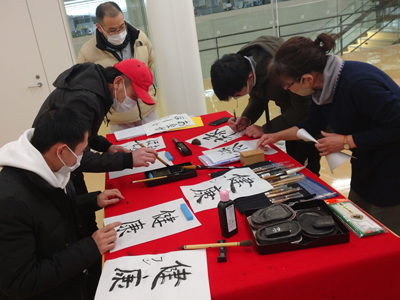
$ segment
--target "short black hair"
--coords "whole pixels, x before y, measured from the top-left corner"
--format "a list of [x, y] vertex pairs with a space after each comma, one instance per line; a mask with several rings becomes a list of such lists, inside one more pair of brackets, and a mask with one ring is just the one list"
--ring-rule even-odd
[[106, 81], [106, 82], [111, 84], [114, 83], [115, 78], [119, 76], [122, 76], [124, 79], [124, 83], [128, 86], [132, 85], [131, 80], [125, 75], [120, 71], [114, 67], [108, 67], [104, 69], [102, 69], [103, 76], [105, 77]]
[[243, 56], [239, 54], [225, 54], [222, 58], [215, 61], [211, 67], [211, 81], [213, 88], [214, 92], [219, 99], [224, 101], [228, 101], [234, 94], [242, 90], [247, 83], [248, 77], [252, 69], [249, 61]]
[[37, 118], [34, 125], [35, 130], [30, 143], [42, 154], [46, 153], [51, 147], [60, 142], [66, 144], [73, 152], [78, 144], [84, 141], [85, 133], [89, 131], [90, 126], [89, 123], [80, 112], [70, 106], [54, 104], [41, 113]]
[[103, 25], [104, 16], [112, 17], [116, 17], [119, 13], [122, 13], [122, 11], [118, 4], [112, 1], [111, 1], [100, 4], [96, 9], [96, 18], [98, 23], [102, 25]]

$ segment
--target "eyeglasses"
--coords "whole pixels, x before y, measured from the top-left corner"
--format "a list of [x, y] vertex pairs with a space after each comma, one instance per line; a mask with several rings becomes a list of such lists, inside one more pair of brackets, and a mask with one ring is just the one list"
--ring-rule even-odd
[[106, 31], [103, 27], [101, 27], [103, 30], [104, 31], [109, 35], [114, 35], [119, 33], [126, 29], [126, 23], [124, 20], [124, 22], [120, 27], [119, 29], [115, 30]]
[[295, 82], [299, 80], [303, 75], [302, 75], [298, 77], [292, 82], [292, 83], [288, 85], [284, 85], [282, 86], [284, 90], [289, 90]]

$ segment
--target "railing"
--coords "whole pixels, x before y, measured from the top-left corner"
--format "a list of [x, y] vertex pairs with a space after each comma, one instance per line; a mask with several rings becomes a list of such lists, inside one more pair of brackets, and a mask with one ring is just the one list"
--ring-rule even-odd
[[[338, 14], [332, 17], [333, 16], [299, 22], [280, 25], [277, 27], [278, 31], [277, 35], [281, 37], [288, 37], [300, 35], [306, 35], [310, 33], [310, 36], [317, 33], [326, 32], [336, 33], [339, 37], [337, 43], [338, 49], [337, 53], [343, 54], [343, 50], [364, 34], [369, 30], [381, 24], [382, 19], [377, 17], [377, 13], [385, 11], [388, 8], [393, 8], [390, 13], [394, 12], [399, 6], [397, 0], [389, 1], [384, 5], [380, 6], [373, 6], [368, 2], [364, 4], [354, 12], [350, 13]], [[198, 43], [213, 40], [216, 46], [200, 50], [202, 52], [213, 50], [216, 50], [217, 54], [217, 58], [220, 58], [220, 50], [226, 48], [235, 46], [244, 45], [252, 40], [240, 42], [222, 46], [218, 46], [218, 40], [232, 36], [249, 35], [249, 33], [261, 32], [273, 29], [272, 26], [245, 32], [226, 35], [204, 39], [198, 40]], [[287, 27], [325, 20], [329, 20], [325, 25], [336, 19], [340, 20], [337, 25], [331, 26], [327, 26], [321, 27], [317, 30], [313, 29], [289, 34], [281, 34], [282, 29]], [[356, 38], [351, 38], [349, 42], [344, 42], [346, 35], [351, 37], [351, 33], [354, 33], [354, 29], [359, 30], [361, 25], [373, 22], [373, 25], [367, 25], [365, 30], [361, 30], [358, 34]], [[375, 13], [375, 18], [371, 19], [365, 19], [372, 14], [370, 13]], [[346, 24], [346, 21], [350, 21], [351, 17], [356, 17], [356, 19]], [[379, 32], [389, 24], [389, 23], [379, 29]], [[367, 9], [364, 9], [368, 6], [371, 6]], [[398, 20], [399, 16], [400, 15], [396, 15]], [[393, 18], [390, 23], [394, 20]], [[342, 11], [345, 11], [348, 7], [347, 8]]]

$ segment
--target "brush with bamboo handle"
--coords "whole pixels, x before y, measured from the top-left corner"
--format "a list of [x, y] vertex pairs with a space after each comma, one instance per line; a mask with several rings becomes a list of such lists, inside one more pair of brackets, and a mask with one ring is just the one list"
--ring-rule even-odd
[[[158, 160], [162, 163], [167, 167], [171, 166], [163, 160], [158, 156], [156, 156], [157, 161]], [[136, 140], [134, 140], [135, 142], [143, 148], [147, 148], [142, 144], [140, 143]]]
[[181, 246], [182, 251], [183, 250], [202, 249], [207, 248], [226, 247], [239, 246], [246, 247], [254, 245], [252, 240], [245, 240], [243, 241], [238, 242], [220, 243], [205, 244], [187, 245]]
[[148, 181], [156, 180], [168, 177], [169, 176], [161, 176], [159, 177], [147, 178], [134, 181], [131, 181], [131, 183], [147, 182]]

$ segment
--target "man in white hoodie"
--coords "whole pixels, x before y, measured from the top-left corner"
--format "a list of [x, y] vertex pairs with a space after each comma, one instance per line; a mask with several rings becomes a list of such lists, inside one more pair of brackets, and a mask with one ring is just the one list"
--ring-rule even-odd
[[87, 145], [88, 133], [88, 124], [79, 112], [68, 106], [52, 106], [38, 117], [35, 129], [29, 129], [16, 141], [8, 144], [0, 149], [0, 164], [3, 168], [0, 175], [0, 299], [93, 299], [100, 274], [101, 255], [115, 247], [116, 233], [113, 227], [120, 226], [119, 221], [97, 230], [92, 236], [86, 236], [79, 215], [78, 210], [95, 210], [117, 202], [124, 198], [117, 189], [109, 190], [76, 196], [73, 185], [70, 181], [70, 173], [79, 166], [83, 152]]

